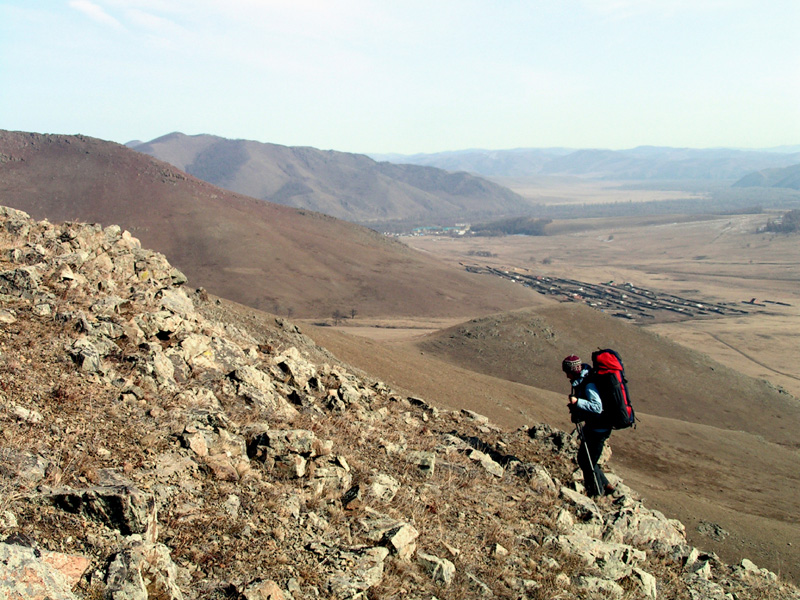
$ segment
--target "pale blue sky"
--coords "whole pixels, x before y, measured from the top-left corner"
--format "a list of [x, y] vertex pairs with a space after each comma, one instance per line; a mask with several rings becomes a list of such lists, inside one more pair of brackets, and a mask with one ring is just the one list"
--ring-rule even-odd
[[19, 0], [0, 0], [0, 129], [56, 133], [80, 133], [113, 141], [148, 140], [175, 131], [356, 152], [430, 152], [470, 148], [563, 147], [629, 148], [639, 145], [760, 148], [800, 143], [800, 0]]

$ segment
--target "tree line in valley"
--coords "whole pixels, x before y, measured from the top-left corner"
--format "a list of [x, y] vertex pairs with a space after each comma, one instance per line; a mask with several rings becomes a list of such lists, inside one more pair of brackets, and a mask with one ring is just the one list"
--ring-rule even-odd
[[795, 233], [800, 232], [800, 210], [796, 209], [788, 212], [778, 219], [769, 219], [763, 230], [767, 232], [786, 233]]
[[520, 217], [513, 217], [490, 222], [474, 225], [470, 228], [474, 235], [483, 236], [522, 235], [537, 236], [546, 235], [546, 226], [552, 222], [552, 219], [542, 218]]

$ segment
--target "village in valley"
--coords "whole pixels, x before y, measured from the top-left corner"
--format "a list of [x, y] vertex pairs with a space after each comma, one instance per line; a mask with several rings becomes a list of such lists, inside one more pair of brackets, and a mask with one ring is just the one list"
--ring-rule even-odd
[[785, 304], [780, 302], [766, 300], [762, 301], [753, 298], [736, 305], [732, 303], [714, 303], [681, 297], [677, 295], [657, 292], [629, 283], [617, 283], [613, 281], [595, 284], [570, 279], [539, 275], [518, 269], [505, 269], [488, 266], [464, 265], [468, 272], [496, 275], [524, 285], [544, 295], [558, 296], [564, 301], [581, 302], [616, 317], [636, 322], [657, 322], [676, 321], [723, 316], [747, 315], [757, 307], [765, 308], [768, 304]]

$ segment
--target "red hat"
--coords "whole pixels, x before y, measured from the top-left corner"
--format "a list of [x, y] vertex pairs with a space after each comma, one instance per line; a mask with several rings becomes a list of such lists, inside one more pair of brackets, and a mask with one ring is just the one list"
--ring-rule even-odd
[[580, 358], [576, 355], [568, 355], [562, 362], [562, 370], [566, 373], [574, 373], [579, 374], [582, 369], [582, 363]]

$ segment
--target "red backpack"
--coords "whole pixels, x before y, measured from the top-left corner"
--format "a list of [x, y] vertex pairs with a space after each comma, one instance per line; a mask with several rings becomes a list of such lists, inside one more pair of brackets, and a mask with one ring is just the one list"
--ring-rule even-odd
[[593, 370], [592, 381], [597, 389], [603, 405], [603, 415], [610, 426], [614, 429], [622, 429], [634, 426], [636, 422], [621, 358], [617, 352], [611, 349], [596, 350], [592, 355]]

